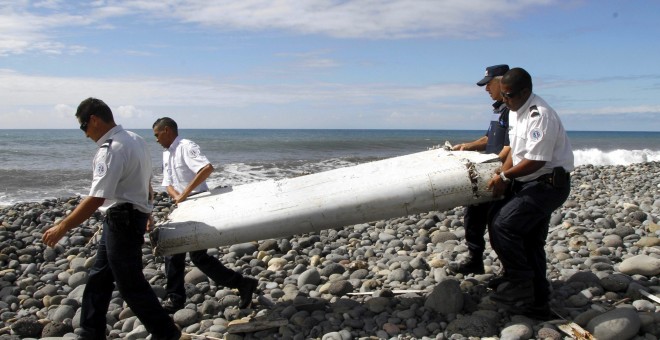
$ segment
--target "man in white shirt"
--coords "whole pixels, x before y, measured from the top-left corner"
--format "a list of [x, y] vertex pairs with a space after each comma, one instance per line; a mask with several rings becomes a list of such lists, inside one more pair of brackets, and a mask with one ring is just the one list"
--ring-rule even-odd
[[[213, 167], [206, 157], [202, 154], [198, 145], [192, 141], [178, 137], [178, 125], [172, 118], [164, 117], [158, 119], [153, 125], [153, 131], [158, 143], [165, 148], [163, 152], [163, 185], [175, 203], [180, 203], [188, 197], [208, 190], [206, 180], [213, 171]], [[218, 259], [207, 254], [207, 250], [190, 251], [191, 261], [204, 273], [219, 285], [238, 289], [240, 297], [239, 308], [247, 308], [252, 301], [252, 296], [259, 282], [253, 278], [245, 277], [241, 274], [225, 267]], [[165, 257], [165, 269], [167, 277], [167, 288], [168, 298], [162, 305], [168, 312], [173, 313], [182, 308], [186, 299], [184, 281], [186, 252]]]
[[106, 213], [103, 223], [103, 230], [94, 262], [83, 295], [80, 322], [82, 330], [80, 339], [106, 339], [107, 320], [106, 316], [115, 284], [124, 300], [145, 327], [152, 335], [151, 339], [179, 339], [181, 333], [167, 313], [160, 305], [157, 297], [142, 273], [142, 248], [146, 226], [152, 207], [149, 201], [152, 166], [150, 153], [144, 139], [133, 132], [127, 131], [115, 123], [111, 110], [102, 100], [89, 98], [79, 104], [76, 114], [81, 130], [99, 146], [93, 165], [93, 181], [89, 195], [62, 221], [45, 232], [42, 239], [45, 244], [53, 248], [65, 234], [88, 218], [98, 209]]
[[565, 130], [556, 112], [541, 98], [533, 93], [531, 76], [523, 68], [513, 68], [501, 78], [501, 89], [504, 102], [510, 110], [510, 128], [509, 135], [511, 150], [501, 169], [489, 182], [495, 196], [505, 195], [504, 199], [494, 203], [489, 228], [490, 242], [504, 268], [504, 281], [491, 296], [492, 300], [514, 306], [516, 310], [526, 315], [542, 319], [550, 316], [549, 302], [550, 288], [546, 276], [546, 258], [544, 249], [551, 213], [564, 203], [570, 192], [570, 173], [574, 168], [574, 156]]

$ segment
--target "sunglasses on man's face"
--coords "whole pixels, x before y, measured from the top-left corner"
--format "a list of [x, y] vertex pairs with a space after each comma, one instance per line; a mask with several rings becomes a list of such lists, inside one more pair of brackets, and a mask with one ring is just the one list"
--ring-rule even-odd
[[515, 92], [500, 92], [500, 93], [503, 98], [510, 99], [514, 98], [521, 92], [519, 91]]
[[86, 131], [88, 127], [89, 122], [91, 119], [91, 114], [87, 119], [87, 121], [86, 121], [80, 125], [80, 129], [84, 132], [86, 132]]

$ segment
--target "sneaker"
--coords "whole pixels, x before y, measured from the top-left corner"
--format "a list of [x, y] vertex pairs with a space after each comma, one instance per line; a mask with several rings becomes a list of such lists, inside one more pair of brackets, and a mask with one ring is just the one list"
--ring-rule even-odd
[[249, 307], [252, 302], [252, 295], [255, 291], [258, 285], [258, 281], [253, 278], [245, 277], [241, 280], [241, 284], [238, 289], [239, 291], [240, 299], [239, 308], [242, 309]]
[[184, 304], [184, 302], [178, 299], [174, 299], [170, 297], [167, 300], [163, 301], [162, 306], [165, 310], [167, 313], [172, 314], [179, 310], [183, 308]]
[[473, 274], [484, 274], [485, 272], [484, 266], [482, 261], [481, 256], [470, 256], [467, 260], [462, 262], [456, 263], [450, 263], [449, 270], [455, 274], [459, 273], [464, 275], [472, 273]]
[[508, 281], [498, 286], [497, 290], [490, 295], [490, 299], [496, 302], [512, 305], [529, 304], [534, 301], [534, 288], [531, 280], [525, 280], [521, 281]]

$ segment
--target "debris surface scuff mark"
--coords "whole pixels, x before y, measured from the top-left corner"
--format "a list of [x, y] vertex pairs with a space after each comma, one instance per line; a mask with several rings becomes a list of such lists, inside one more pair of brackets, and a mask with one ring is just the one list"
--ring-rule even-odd
[[478, 188], [478, 184], [479, 174], [475, 167], [475, 163], [468, 161], [466, 161], [465, 165], [466, 165], [468, 172], [468, 176], [471, 182], [471, 187], [473, 194], [474, 199], [479, 198]]

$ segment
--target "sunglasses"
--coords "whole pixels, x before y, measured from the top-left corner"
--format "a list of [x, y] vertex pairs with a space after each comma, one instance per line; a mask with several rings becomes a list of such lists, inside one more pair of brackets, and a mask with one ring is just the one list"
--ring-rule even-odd
[[510, 93], [504, 92], [500, 92], [500, 93], [503, 98], [510, 99], [514, 98], [522, 91], [519, 91], [515, 92], [508, 92]]
[[88, 121], [86, 121], [80, 125], [80, 129], [84, 132], [86, 132], [86, 131], [88, 127], [89, 122], [91, 119], [91, 115], [90, 115], [87, 120]]

